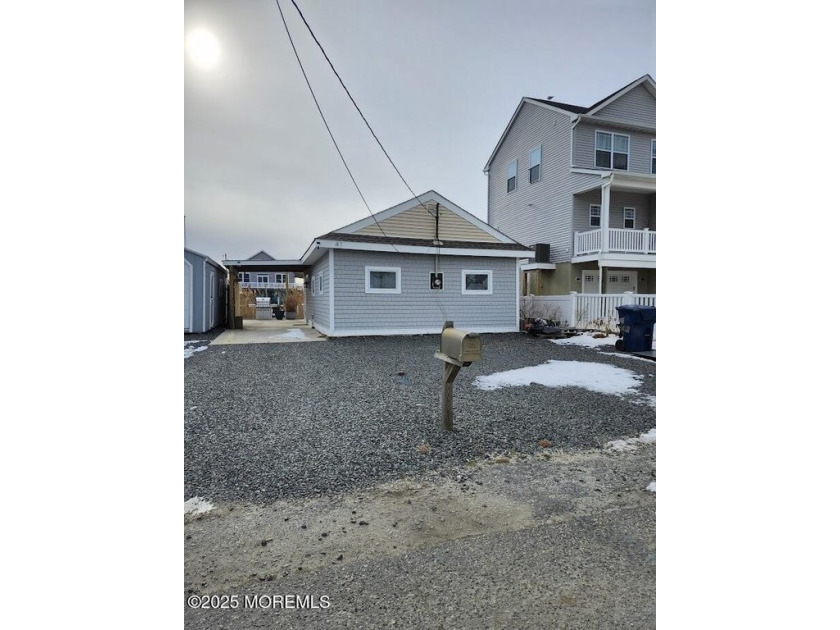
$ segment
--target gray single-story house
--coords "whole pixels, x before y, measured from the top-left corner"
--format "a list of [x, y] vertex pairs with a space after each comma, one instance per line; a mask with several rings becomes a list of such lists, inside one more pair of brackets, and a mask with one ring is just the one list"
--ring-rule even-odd
[[225, 323], [225, 286], [227, 279], [227, 270], [220, 264], [203, 254], [184, 248], [184, 332], [195, 333], [203, 333]]
[[438, 334], [446, 320], [453, 320], [456, 327], [480, 333], [514, 332], [519, 330], [519, 260], [534, 258], [534, 251], [500, 232], [433, 190], [403, 203], [316, 238], [300, 260], [307, 267], [306, 312], [309, 323], [323, 334], [336, 337], [370, 335]]

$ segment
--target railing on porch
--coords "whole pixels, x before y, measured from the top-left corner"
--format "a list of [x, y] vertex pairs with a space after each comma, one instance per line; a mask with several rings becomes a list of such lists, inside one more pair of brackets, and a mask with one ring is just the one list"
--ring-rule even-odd
[[656, 295], [627, 292], [620, 294], [584, 294], [574, 293], [562, 296], [524, 296], [520, 298], [520, 314], [523, 319], [532, 318], [542, 318], [554, 320], [573, 328], [583, 328], [616, 330], [618, 322], [617, 306], [635, 304], [656, 307]]
[[[245, 281], [239, 283], [240, 288], [261, 289], [284, 289], [288, 286], [284, 283], [272, 282], [243, 282]], [[294, 283], [287, 285], [291, 288], [296, 288]]]
[[[656, 231], [651, 231], [647, 229], [625, 229], [609, 228], [609, 244], [607, 252], [656, 254]], [[601, 252], [601, 229], [575, 233], [574, 250], [575, 256], [597, 253]]]

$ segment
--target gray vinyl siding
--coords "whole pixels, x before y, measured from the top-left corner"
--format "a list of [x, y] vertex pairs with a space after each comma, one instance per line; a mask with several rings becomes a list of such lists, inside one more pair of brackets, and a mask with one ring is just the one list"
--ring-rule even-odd
[[203, 333], [211, 329], [210, 296], [210, 290], [211, 270], [215, 272], [216, 285], [215, 290], [215, 321], [213, 327], [223, 325], [225, 321], [225, 286], [227, 279], [227, 271], [206, 256], [184, 249], [184, 257], [192, 266], [192, 306], [191, 331], [195, 333]]
[[656, 100], [645, 87], [640, 85], [609, 105], [597, 112], [596, 116], [618, 120], [623, 120], [652, 127], [656, 127]]
[[[429, 290], [429, 273], [435, 271], [435, 256], [362, 251], [335, 251], [334, 271], [335, 275], [335, 330], [339, 335], [342, 330], [408, 329], [440, 328], [446, 320], [453, 320], [456, 327], [467, 329], [507, 327], [517, 328], [516, 260], [512, 258], [499, 258], [456, 256], [439, 256], [438, 271], [444, 272], [444, 290]], [[399, 267], [401, 271], [401, 294], [365, 294], [365, 266]], [[492, 295], [462, 295], [461, 289], [463, 269], [492, 271]]]
[[[326, 252], [312, 267], [310, 278], [310, 286], [306, 288], [308, 305], [308, 315], [312, 321], [324, 329], [328, 329], [330, 325], [330, 285], [332, 281], [329, 271], [329, 252]], [[318, 274], [323, 272], [323, 293], [313, 292], [317, 285]]]
[[[571, 118], [560, 112], [525, 102], [489, 166], [488, 181], [488, 224], [521, 243], [530, 246], [540, 243], [549, 243], [551, 247], [551, 262], [569, 260], [572, 244], [571, 213], [571, 192], [582, 182], [570, 173], [570, 142]], [[542, 146], [541, 180], [533, 185], [528, 180], [529, 152], [537, 146]], [[515, 191], [507, 193], [507, 164], [514, 159], [518, 159], [517, 186]]]
[[[609, 228], [623, 228], [623, 207], [633, 207], [636, 211], [635, 229], [655, 229], [653, 218], [655, 195], [625, 192], [610, 190], [610, 201]], [[589, 205], [601, 203], [601, 189], [580, 194], [574, 196], [574, 232], [580, 232], [598, 229], [589, 225]]]
[[[629, 136], [629, 152], [628, 171], [617, 171], [633, 173], [650, 174], [651, 170], [651, 141], [656, 137], [654, 133], [645, 133], [614, 127], [607, 124], [592, 124], [588, 123], [581, 123], [575, 128], [574, 137], [574, 166], [578, 168], [595, 169], [595, 145], [596, 131], [617, 133]], [[607, 173], [610, 169], [600, 169]]]

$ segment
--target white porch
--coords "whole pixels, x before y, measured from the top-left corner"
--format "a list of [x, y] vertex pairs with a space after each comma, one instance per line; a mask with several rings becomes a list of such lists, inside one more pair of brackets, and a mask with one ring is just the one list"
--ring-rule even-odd
[[576, 213], [589, 212], [582, 217], [578, 214], [576, 220], [577, 227], [587, 223], [594, 228], [575, 232], [571, 262], [578, 263], [597, 261], [599, 266], [655, 268], [656, 252], [655, 201], [656, 183], [655, 175], [611, 172], [603, 175], [600, 179], [575, 192]]

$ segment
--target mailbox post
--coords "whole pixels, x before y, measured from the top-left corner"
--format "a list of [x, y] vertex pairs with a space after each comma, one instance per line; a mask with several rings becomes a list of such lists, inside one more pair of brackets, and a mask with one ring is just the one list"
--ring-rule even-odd
[[456, 329], [452, 321], [446, 321], [442, 329], [439, 349], [434, 356], [444, 362], [441, 396], [442, 414], [442, 428], [451, 432], [454, 428], [453, 395], [454, 381], [461, 368], [469, 366], [473, 361], [479, 361], [483, 359], [481, 341], [478, 334]]

